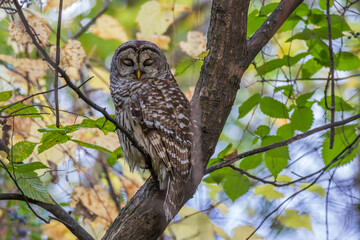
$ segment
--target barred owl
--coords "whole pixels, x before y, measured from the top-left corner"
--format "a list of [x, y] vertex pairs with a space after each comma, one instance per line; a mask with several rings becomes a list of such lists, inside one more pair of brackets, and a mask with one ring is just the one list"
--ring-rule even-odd
[[[145, 41], [130, 41], [120, 46], [115, 52], [111, 63], [110, 80], [110, 89], [115, 108], [116, 119], [121, 125], [130, 131], [138, 142], [147, 152], [151, 156], [152, 169], [156, 176], [161, 190], [166, 190], [164, 208], [167, 219], [171, 219], [178, 201], [181, 201], [178, 195], [184, 183], [188, 181], [191, 171], [190, 151], [192, 135], [193, 136], [189, 102], [179, 88], [170, 70], [164, 54], [155, 44]], [[124, 157], [131, 169], [140, 168], [144, 169], [148, 168], [143, 156], [132, 144], [123, 133], [117, 130]]]

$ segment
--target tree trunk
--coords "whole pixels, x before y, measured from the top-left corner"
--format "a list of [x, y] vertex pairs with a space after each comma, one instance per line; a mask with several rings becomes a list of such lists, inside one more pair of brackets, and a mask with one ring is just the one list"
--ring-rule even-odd
[[[193, 115], [198, 116], [200, 138], [195, 142], [192, 159], [193, 164], [192, 179], [184, 188], [187, 192], [181, 193], [185, 200], [177, 207], [177, 212], [193, 195], [203, 176], [208, 161], [213, 153], [218, 140], [232, 107], [243, 74], [255, 56], [270, 39], [277, 30], [303, 0], [283, 0], [276, 9], [248, 42], [246, 38], [247, 14], [250, 0], [217, 0], [212, 3], [210, 26], [208, 32], [208, 41], [207, 46], [209, 53], [205, 59], [191, 104]], [[156, 184], [150, 177], [124, 208], [108, 230], [103, 239], [158, 239], [169, 223], [165, 219], [163, 207], [165, 193], [159, 190]]]

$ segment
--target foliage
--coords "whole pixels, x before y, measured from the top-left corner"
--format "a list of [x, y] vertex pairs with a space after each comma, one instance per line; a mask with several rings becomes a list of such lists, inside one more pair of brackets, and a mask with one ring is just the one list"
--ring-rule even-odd
[[[323, 235], [323, 228], [317, 228], [316, 223], [326, 224], [314, 210], [314, 206], [335, 201], [336, 197], [352, 196], [353, 190], [343, 187], [352, 185], [358, 150], [358, 124], [341, 123], [333, 129], [327, 128], [317, 136], [299, 140], [302, 135], [323, 124], [346, 119], [359, 113], [359, 25], [355, 23], [360, 11], [357, 1], [330, 1], [331, 38], [334, 54], [330, 58], [328, 23], [326, 13], [326, 0], [322, 0], [317, 4], [303, 3], [291, 14], [272, 39], [255, 59], [243, 77], [242, 84], [230, 115], [213, 156], [208, 163], [208, 168], [215, 167], [253, 149], [268, 148], [261, 152], [247, 154], [205, 176], [197, 194], [172, 222], [165, 234], [178, 239], [239, 239], [257, 239], [268, 238], [264, 232], [275, 229], [278, 239], [288, 239], [289, 232], [298, 236]], [[128, 202], [150, 174], [146, 171], [130, 171], [124, 160], [113, 123], [79, 99], [77, 94], [59, 77], [59, 99], [54, 96], [54, 74], [58, 74], [44, 59], [32, 41], [20, 19], [11, 10], [15, 5], [0, 0], [0, 111], [1, 137], [0, 152], [0, 194], [18, 192], [35, 201], [53, 204], [53, 199], [61, 205], [72, 209], [72, 216], [93, 236], [101, 237], [118, 214], [117, 204], [122, 207]], [[183, 0], [171, 1], [111, 1], [105, 13], [95, 18], [105, 1], [94, 1], [78, 8], [79, 0], [64, 0], [61, 32], [59, 65], [88, 98], [112, 114], [114, 110], [109, 95], [109, 64], [115, 48], [126, 41], [134, 39], [152, 41], [164, 50], [177, 81], [190, 99], [203, 63], [208, 54], [206, 33], [201, 25], [208, 25], [210, 8], [200, 1]], [[60, 223], [52, 220], [49, 226], [36, 218], [24, 201], [0, 201], [0, 234], [10, 240], [12, 232], [19, 232], [17, 236], [27, 235], [28, 239], [41, 239], [43, 234], [52, 239], [73, 238], [72, 234]], [[37, 34], [37, 40], [54, 62], [56, 58], [58, 0], [48, 0], [46, 4], [33, 0], [23, 6], [28, 23]], [[247, 37], [251, 37], [278, 6], [279, 1], [251, 1], [248, 16]], [[329, 208], [334, 234], [342, 232], [335, 219], [341, 219], [340, 211]], [[56, 101], [60, 105], [59, 126], [56, 126]], [[303, 202], [295, 200], [291, 205], [283, 205], [303, 193]], [[334, 83], [330, 82], [330, 64], [334, 65]], [[258, 219], [273, 222], [272, 226], [261, 226]], [[222, 222], [240, 220], [229, 228]], [[95, 21], [88, 30], [84, 27], [90, 18]], [[39, 209], [40, 216], [48, 216], [48, 212]], [[352, 206], [341, 204], [345, 213]], [[329, 181], [336, 183], [337, 189], [330, 188]], [[346, 173], [343, 177], [336, 173], [338, 169]], [[255, 233], [258, 225], [266, 230]], [[282, 145], [277, 145], [290, 139], [295, 140]]]

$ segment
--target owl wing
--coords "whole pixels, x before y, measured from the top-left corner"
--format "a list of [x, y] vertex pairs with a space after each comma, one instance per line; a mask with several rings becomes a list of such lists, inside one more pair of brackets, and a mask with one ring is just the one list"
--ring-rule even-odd
[[189, 178], [191, 166], [190, 160], [191, 138], [192, 137], [190, 115], [190, 107], [188, 101], [182, 92], [178, 87], [176, 83], [167, 82], [154, 79], [148, 81], [148, 84], [144, 84], [145, 89], [132, 97], [131, 104], [131, 113], [134, 120], [139, 123], [145, 136], [149, 138], [150, 142], [162, 160], [168, 171], [170, 171], [172, 176], [185, 181]]

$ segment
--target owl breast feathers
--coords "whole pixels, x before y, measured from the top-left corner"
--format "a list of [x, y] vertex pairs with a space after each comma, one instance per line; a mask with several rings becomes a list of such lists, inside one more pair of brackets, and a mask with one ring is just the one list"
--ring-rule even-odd
[[[149, 42], [143, 41], [130, 41], [120, 46], [116, 51], [112, 60], [110, 78], [110, 89], [115, 108], [117, 121], [132, 133], [137, 141], [147, 152], [151, 156], [153, 169], [159, 182], [159, 186], [161, 190], [167, 189], [165, 204], [168, 212], [174, 211], [176, 195], [182, 184], [175, 184], [188, 181], [191, 171], [191, 141], [193, 133], [189, 102], [179, 88], [169, 68], [165, 56], [157, 46]], [[118, 130], [119, 139], [125, 159], [132, 170], [137, 167], [144, 168], [148, 167], [143, 156], [132, 144], [123, 133]]]

